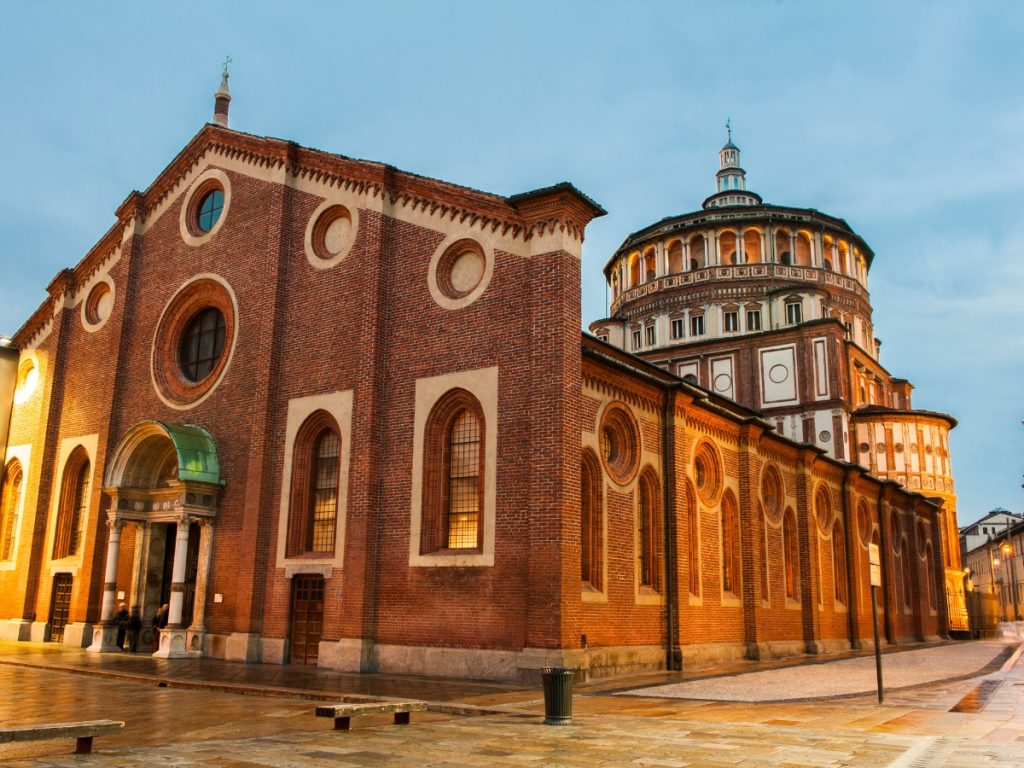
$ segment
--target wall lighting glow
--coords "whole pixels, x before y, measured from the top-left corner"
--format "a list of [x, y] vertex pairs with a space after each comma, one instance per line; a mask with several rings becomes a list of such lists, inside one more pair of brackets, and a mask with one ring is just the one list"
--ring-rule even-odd
[[19, 368], [17, 383], [14, 396], [15, 403], [20, 405], [29, 399], [35, 390], [39, 380], [39, 371], [35, 363], [32, 359], [25, 359]]

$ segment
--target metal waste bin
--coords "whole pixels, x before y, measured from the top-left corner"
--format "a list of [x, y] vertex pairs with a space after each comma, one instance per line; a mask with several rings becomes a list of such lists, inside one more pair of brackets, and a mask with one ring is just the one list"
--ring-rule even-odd
[[574, 669], [561, 667], [549, 667], [541, 669], [545, 704], [545, 716], [544, 725], [572, 725], [572, 705]]

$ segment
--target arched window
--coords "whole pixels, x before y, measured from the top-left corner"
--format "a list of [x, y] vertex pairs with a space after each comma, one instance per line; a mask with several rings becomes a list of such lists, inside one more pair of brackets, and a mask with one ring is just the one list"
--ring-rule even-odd
[[90, 463], [84, 449], [79, 446], [70, 455], [65, 465], [61, 487], [61, 493], [54, 541], [53, 560], [72, 556], [77, 553], [80, 540], [81, 521], [86, 515], [88, 503], [88, 493], [90, 474]]
[[743, 235], [743, 245], [744, 257], [743, 262], [752, 264], [761, 262], [761, 234], [759, 230], [755, 229], [747, 229]]
[[640, 257], [638, 253], [634, 253], [629, 258], [629, 287], [634, 287], [640, 283]]
[[812, 266], [812, 258], [811, 239], [809, 233], [801, 231], [797, 234], [796, 241], [796, 245], [795, 264], [801, 266]]
[[775, 233], [775, 259], [778, 263], [786, 265], [791, 263], [792, 259], [791, 254], [791, 248], [790, 233], [785, 230], [780, 230]]
[[798, 599], [799, 576], [798, 547], [795, 516], [791, 508], [787, 508], [783, 520], [784, 577], [785, 583], [785, 594], [788, 599]]
[[657, 555], [660, 539], [658, 522], [660, 517], [658, 513], [659, 497], [657, 479], [649, 468], [641, 474], [638, 486], [639, 499], [637, 521], [638, 574], [640, 585], [658, 591], [660, 587], [660, 578], [657, 560]]
[[309, 553], [335, 553], [339, 495], [341, 446], [338, 426], [333, 417], [324, 411], [315, 411], [300, 427], [294, 444], [287, 553], [289, 557]]
[[723, 591], [737, 596], [741, 596], [741, 554], [739, 525], [737, 505], [731, 492], [727, 491], [723, 496], [721, 503], [722, 570], [722, 583]]
[[767, 535], [768, 537], [768, 520], [763, 507], [759, 504], [760, 517], [762, 525], [762, 532], [759, 538], [760, 576], [761, 599], [765, 600], [769, 600], [769, 573]]
[[926, 592], [928, 596], [928, 604], [931, 609], [936, 609], [935, 572], [935, 568], [934, 557], [931, 543], [928, 542], [925, 549]]
[[478, 550], [482, 547], [483, 517], [484, 420], [482, 408], [476, 398], [464, 390], [456, 389], [448, 393], [436, 404], [427, 421], [424, 460], [424, 515], [421, 528], [421, 554], [447, 550]]
[[904, 608], [911, 608], [913, 601], [912, 578], [911, 569], [913, 566], [913, 559], [911, 556], [910, 548], [906, 536], [903, 536], [900, 555]]
[[8, 464], [4, 471], [0, 488], [0, 561], [12, 560], [14, 553], [15, 523], [18, 512], [23, 475], [20, 463], [15, 459]]
[[699, 510], [695, 493], [691, 483], [686, 481], [685, 488], [687, 528], [689, 549], [688, 554], [689, 593], [694, 596], [700, 596], [700, 552], [699, 529]]
[[681, 241], [677, 240], [668, 245], [668, 254], [669, 274], [675, 274], [683, 271], [683, 246]]
[[644, 256], [644, 282], [650, 282], [656, 278], [656, 257], [654, 249], [649, 249]]
[[848, 589], [846, 567], [845, 542], [844, 531], [838, 520], [833, 527], [832, 534], [832, 556], [834, 573], [833, 577], [836, 602], [845, 605], [848, 601]]
[[689, 243], [690, 263], [690, 269], [695, 270], [704, 268], [707, 263], [705, 241], [704, 237], [700, 235], [696, 235], [690, 239]]
[[602, 475], [597, 458], [591, 450], [584, 450], [581, 471], [581, 581], [598, 590], [602, 587], [601, 579], [603, 555], [602, 548], [602, 507], [601, 480]]
[[729, 230], [720, 233], [719, 238], [719, 263], [723, 265], [732, 265], [738, 263], [737, 258], [737, 237], [735, 233]]

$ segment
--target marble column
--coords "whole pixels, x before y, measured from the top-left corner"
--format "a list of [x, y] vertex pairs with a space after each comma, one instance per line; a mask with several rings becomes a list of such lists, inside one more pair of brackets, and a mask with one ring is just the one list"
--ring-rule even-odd
[[101, 623], [93, 628], [93, 641], [86, 651], [95, 653], [108, 652], [118, 652], [122, 650], [116, 645], [117, 627], [113, 623], [116, 601], [117, 575], [121, 533], [123, 523], [121, 519], [114, 517], [107, 520], [109, 531], [104, 576], [104, 588], [101, 607]]
[[187, 515], [182, 513], [177, 520], [176, 539], [172, 572], [172, 581], [168, 615], [168, 625], [161, 632], [159, 649], [152, 655], [162, 658], [184, 658], [188, 656], [186, 644], [188, 629], [182, 626], [182, 613], [184, 598], [184, 583], [188, 553], [189, 527], [192, 519]]
[[188, 630], [187, 644], [189, 656], [201, 656], [204, 652], [203, 648], [206, 631], [205, 622], [205, 608], [206, 604], [212, 551], [212, 521], [205, 519], [199, 519], [200, 531], [197, 574], [193, 608], [193, 616], [192, 623]]

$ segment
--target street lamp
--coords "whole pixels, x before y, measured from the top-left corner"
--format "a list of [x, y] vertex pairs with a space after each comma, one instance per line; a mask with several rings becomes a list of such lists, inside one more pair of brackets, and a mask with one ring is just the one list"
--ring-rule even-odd
[[1010, 588], [1013, 601], [1014, 615], [1014, 621], [1020, 621], [1020, 615], [1018, 607], [1017, 582], [1015, 571], [1015, 560], [1011, 543], [1007, 541], [1002, 544], [1001, 548], [1004, 558], [1009, 560], [1010, 566]]

